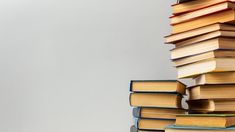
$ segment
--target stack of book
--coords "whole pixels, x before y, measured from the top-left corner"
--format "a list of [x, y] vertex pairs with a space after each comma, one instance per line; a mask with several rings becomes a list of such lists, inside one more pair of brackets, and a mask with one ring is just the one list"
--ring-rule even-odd
[[223, 132], [227, 131], [231, 132], [235, 132], [235, 126], [234, 128], [235, 122], [235, 115], [233, 114], [210, 114], [192, 114], [188, 115], [179, 115], [176, 117], [176, 121], [175, 125], [168, 126], [165, 131], [168, 132], [216, 132], [214, 131]]
[[235, 0], [192, 0], [190, 1], [181, 3], [172, 6], [173, 10], [173, 15], [170, 19], [172, 28], [172, 34], [166, 37], [166, 43], [170, 43], [175, 46], [171, 51], [171, 58], [178, 72], [178, 78], [191, 78], [195, 81], [194, 85], [188, 88], [189, 92], [189, 107], [190, 113], [235, 113], [235, 40], [235, 17]]
[[177, 114], [185, 114], [185, 110], [182, 107], [181, 100], [182, 102], [183, 95], [185, 95], [185, 92], [186, 86], [182, 83], [178, 81], [174, 80], [134, 80], [136, 81], [131, 81], [130, 86], [130, 105], [135, 108], [133, 108], [133, 114], [135, 122], [135, 125], [131, 127], [131, 132], [135, 132], [156, 131], [163, 131], [166, 126], [171, 125], [175, 123], [175, 119]]

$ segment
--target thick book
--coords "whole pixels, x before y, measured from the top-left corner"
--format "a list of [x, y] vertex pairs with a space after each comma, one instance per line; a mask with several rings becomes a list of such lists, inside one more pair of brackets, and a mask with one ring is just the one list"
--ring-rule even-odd
[[235, 18], [235, 11], [233, 10], [225, 10], [216, 13], [205, 15], [196, 19], [192, 19], [185, 22], [180, 23], [172, 25], [172, 33], [174, 34], [190, 30], [205, 26], [216, 23], [229, 23], [234, 24]]
[[167, 126], [165, 130], [165, 132], [235, 132], [235, 127], [223, 128], [207, 127], [191, 127], [183, 126], [169, 125], [171, 126]]
[[193, 111], [197, 113], [215, 113], [219, 112], [224, 113], [230, 112], [228, 113], [234, 113], [235, 111], [235, 99], [209, 99], [207, 100], [192, 100], [188, 101], [189, 109], [191, 111]]
[[235, 4], [231, 2], [223, 2], [206, 8], [204, 8], [190, 12], [179, 15], [174, 16], [176, 15], [170, 17], [171, 23], [172, 24], [176, 24], [180, 23], [185, 22], [192, 19], [196, 19], [205, 15], [211, 14], [214, 13], [225, 10], [230, 9], [235, 9]]
[[234, 2], [235, 0], [191, 0], [189, 1], [184, 3], [178, 4], [176, 4], [172, 5], [172, 10], [174, 15], [176, 15], [184, 13], [190, 12], [201, 9], [212, 6], [218, 4], [222, 2], [231, 1], [229, 2]]
[[134, 107], [151, 107], [168, 108], [181, 108], [181, 105], [182, 95], [178, 94], [170, 93], [131, 93], [130, 96], [130, 105]]
[[193, 44], [198, 43], [203, 41], [212, 39], [220, 37], [231, 38], [235, 38], [235, 31], [228, 31], [219, 30], [215, 31], [208, 33], [198, 36], [188, 39], [178, 42], [174, 44], [176, 48], [179, 47]]
[[173, 43], [179, 43], [184, 40], [188, 39], [202, 35], [213, 32], [220, 30], [225, 31], [235, 31], [235, 26], [230, 24], [229, 24], [215, 23], [217, 24], [213, 24], [201, 27], [191, 30], [176, 34], [172, 34], [168, 36], [165, 36], [165, 42], [166, 44]]
[[166, 126], [171, 125], [173, 125], [175, 123], [175, 119], [168, 119], [170, 120], [166, 119], [148, 119], [137, 118], [133, 119], [135, 120], [135, 128], [142, 130], [164, 130]]
[[187, 57], [179, 59], [173, 60], [175, 68], [176, 67], [177, 67], [193, 63], [200, 61], [216, 58], [235, 58], [235, 50], [214, 50], [216, 51], [211, 51], [204, 53], [199, 54], [192, 56]]
[[189, 94], [189, 100], [193, 100], [206, 99], [226, 99], [235, 98], [235, 85], [223, 84], [215, 84], [211, 85], [203, 85], [193, 86], [188, 88]]
[[135, 127], [136, 126], [131, 126], [130, 131], [131, 132], [165, 132], [162, 130], [140, 130]]
[[219, 37], [221, 38], [216, 38], [208, 40], [193, 44], [179, 47], [175, 48], [171, 50], [171, 59], [179, 59], [185, 57], [191, 56], [203, 53], [216, 50], [235, 50], [235, 43], [234, 45], [235, 38], [231, 38]]
[[177, 115], [176, 120], [175, 126], [182, 126], [199, 127], [208, 127], [223, 128], [230, 127], [235, 125], [235, 114], [190, 114], [186, 115]]
[[132, 80], [130, 84], [130, 91], [133, 92], [165, 92], [176, 93], [185, 94], [185, 91], [186, 85], [185, 85], [179, 81], [175, 80]]
[[153, 108], [143, 107], [139, 107], [137, 108], [133, 108], [133, 111], [132, 112], [134, 117], [139, 118], [147, 118], [164, 119], [175, 119], [176, 117], [176, 115], [181, 114], [185, 114], [186, 112], [186, 111], [182, 109], [178, 109], [162, 108]]
[[235, 72], [219, 72], [217, 73], [210, 73], [202, 74], [198, 76], [195, 79], [194, 77], [195, 85], [215, 84], [235, 84]]
[[177, 66], [178, 78], [188, 78], [195, 77], [201, 74], [209, 73], [214, 72], [224, 72], [235, 71], [235, 66], [234, 68], [235, 62], [235, 58], [213, 58], [215, 59], [210, 59], [202, 61], [197, 62], [190, 64], [178, 67]]

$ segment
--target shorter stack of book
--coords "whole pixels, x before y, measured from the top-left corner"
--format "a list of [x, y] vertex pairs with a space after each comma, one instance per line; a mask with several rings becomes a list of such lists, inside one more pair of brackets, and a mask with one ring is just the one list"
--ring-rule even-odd
[[174, 80], [134, 80], [136, 81], [131, 81], [130, 88], [131, 93], [130, 94], [130, 105], [135, 108], [133, 108], [133, 114], [135, 122], [135, 125], [131, 127], [131, 132], [157, 131], [163, 131], [166, 126], [174, 124], [175, 122], [176, 115], [181, 114], [185, 114], [185, 110], [182, 107], [181, 100], [182, 102], [183, 95], [185, 95], [185, 92], [186, 86], [182, 83], [178, 81]]
[[235, 122], [235, 115], [233, 114], [190, 114], [188, 115], [177, 115], [175, 125], [168, 126], [165, 131], [168, 132], [216, 132], [214, 131], [223, 132], [227, 131], [231, 132], [235, 132], [235, 126], [234, 128]]

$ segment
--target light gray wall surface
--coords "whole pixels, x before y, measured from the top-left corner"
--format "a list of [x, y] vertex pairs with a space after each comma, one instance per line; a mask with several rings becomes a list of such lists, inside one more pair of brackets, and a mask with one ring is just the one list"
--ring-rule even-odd
[[114, 132], [128, 132], [132, 122], [131, 109], [128, 102], [129, 90], [129, 81], [132, 79], [175, 79], [176, 72], [171, 63], [169, 49], [173, 47], [164, 44], [164, 36], [170, 33], [169, 21], [168, 18], [171, 13], [170, 6], [177, 0], [33, 0], [7, 0], [0, 2], [0, 36], [0, 73], [0, 131], [3, 132]]

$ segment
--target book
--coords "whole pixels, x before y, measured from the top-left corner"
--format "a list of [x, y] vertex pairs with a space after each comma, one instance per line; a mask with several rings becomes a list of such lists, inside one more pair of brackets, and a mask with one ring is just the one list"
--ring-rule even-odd
[[200, 42], [207, 40], [214, 39], [212, 38], [224, 37], [235, 38], [235, 31], [228, 31], [219, 30], [215, 31], [208, 33], [198, 36], [188, 39], [178, 42], [177, 41], [174, 45], [176, 46], [174, 47], [179, 47], [188, 45]]
[[192, 38], [198, 36], [208, 33], [215, 31], [221, 30], [224, 31], [235, 31], [235, 26], [230, 24], [214, 23], [216, 24], [213, 24], [201, 27], [187, 31], [180, 33], [176, 34], [172, 34], [168, 36], [165, 36], [165, 42], [166, 44], [173, 43], [178, 43], [184, 40]]
[[180, 23], [185, 22], [192, 19], [197, 19], [199, 17], [210, 14], [229, 9], [235, 9], [235, 4], [231, 2], [226, 1], [212, 6], [211, 6], [197, 10], [196, 10], [182, 14], [178, 15], [175, 15], [170, 17], [171, 23], [172, 24], [176, 24]]
[[136, 126], [131, 126], [130, 131], [131, 132], [165, 132], [161, 130], [140, 130], [136, 128], [134, 127]]
[[193, 111], [199, 113], [214, 113], [219, 112], [224, 113], [228, 112], [232, 113], [230, 112], [235, 112], [235, 99], [209, 99], [207, 100], [189, 100], [188, 103], [190, 112], [191, 111]]
[[208, 73], [200, 75], [195, 78], [194, 77], [195, 85], [215, 84], [235, 84], [235, 72], [219, 72], [215, 73]]
[[191, 1], [179, 4], [176, 4], [172, 5], [172, 11], [174, 15], [176, 15], [184, 13], [191, 12], [195, 10], [198, 10], [204, 8], [209, 7], [213, 5], [219, 4], [219, 3], [227, 1], [234, 2], [234, 0], [191, 0]]
[[186, 86], [182, 83], [180, 81], [174, 80], [132, 80], [130, 86], [130, 91], [133, 92], [172, 92], [170, 93], [174, 92], [182, 94], [185, 94], [185, 90]]
[[224, 99], [235, 98], [235, 85], [230, 84], [232, 85], [218, 84], [215, 84], [211, 85], [203, 85], [193, 86], [188, 88], [189, 94], [189, 99], [191, 100], [208, 99]]
[[177, 67], [193, 63], [200, 61], [207, 60], [207, 59], [220, 58], [235, 58], [235, 50], [214, 50], [216, 51], [211, 51], [199, 54], [196, 55], [183, 58], [172, 60], [174, 62], [174, 66]]
[[131, 93], [130, 96], [130, 105], [134, 107], [155, 107], [172, 108], [181, 108], [181, 102], [182, 96], [180, 94], [176, 94], [172, 93], [171, 94], [163, 93]]
[[167, 126], [165, 130], [165, 132], [216, 132], [214, 131], [218, 132], [216, 131], [221, 132], [235, 132], [235, 127], [223, 128], [207, 127], [194, 127], [180, 126], [170, 125], [172, 126]]
[[195, 55], [211, 51], [216, 50], [235, 50], [235, 43], [234, 45], [235, 38], [229, 38], [219, 37], [221, 38], [216, 38], [208, 40], [193, 44], [176, 48], [172, 49], [171, 52], [171, 59], [177, 59], [181, 58]]
[[178, 67], [177, 68], [178, 74], [178, 78], [187, 78], [196, 77], [198, 75], [213, 72], [222, 72], [235, 71], [235, 66], [234, 68], [235, 62], [235, 58], [212, 58], [214, 59], [203, 60], [205, 61], [200, 61], [190, 64]]
[[188, 21], [172, 25], [172, 33], [174, 34], [190, 30], [194, 29], [208, 25], [216, 23], [234, 23], [235, 19], [235, 11], [233, 10], [225, 10], [223, 11], [222, 11], [212, 14], [205, 15], [199, 18], [195, 19], [188, 20]]
[[230, 127], [235, 125], [235, 114], [191, 114], [187, 115], [177, 115], [176, 120], [176, 121], [175, 125], [178, 126], [201, 127], [208, 127], [223, 128]]
[[166, 119], [162, 120], [164, 119], [149, 119], [135, 118], [135, 128], [142, 130], [164, 130], [166, 126], [171, 125], [173, 125], [175, 123], [175, 119], [171, 120]]
[[177, 0], [178, 5], [180, 3], [191, 1], [192, 0]]
[[143, 107], [139, 107], [137, 108], [133, 108], [133, 111], [132, 112], [134, 117], [139, 118], [148, 118], [165, 119], [175, 119], [176, 117], [176, 115], [181, 114], [185, 114], [186, 112], [186, 111], [182, 109], [178, 109], [162, 108], [153, 108]]

